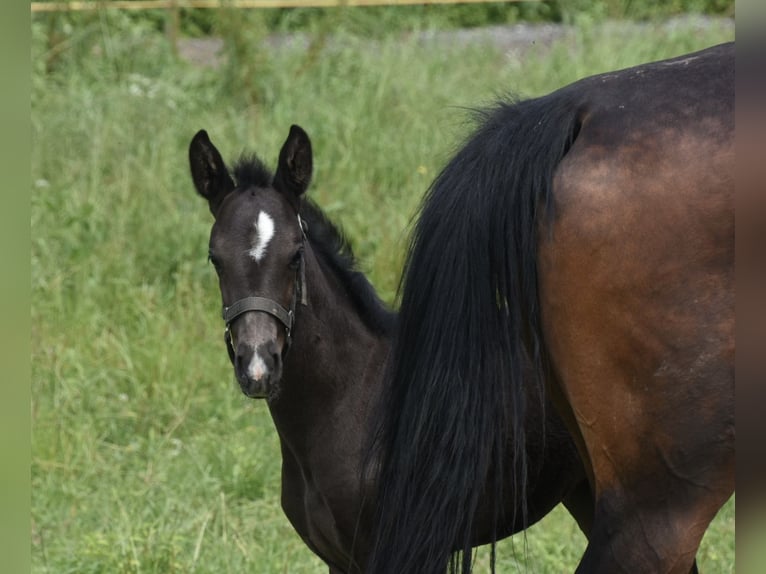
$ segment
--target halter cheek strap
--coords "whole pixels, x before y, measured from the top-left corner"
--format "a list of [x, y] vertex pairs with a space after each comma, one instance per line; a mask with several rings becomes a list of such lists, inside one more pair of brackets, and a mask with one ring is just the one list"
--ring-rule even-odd
[[[293, 294], [289, 311], [274, 300], [258, 296], [250, 296], [237, 300], [231, 305], [222, 307], [222, 317], [226, 325], [224, 336], [230, 360], [234, 363], [235, 357], [230, 328], [231, 323], [239, 316], [249, 311], [263, 312], [271, 315], [281, 322], [285, 328], [285, 342], [282, 356], [286, 355], [292, 343], [292, 331], [294, 324], [296, 306], [298, 301], [307, 306], [305, 268], [305, 258], [301, 257], [299, 267], [296, 273]], [[306, 243], [306, 224], [298, 214], [298, 222], [301, 230], [303, 243]]]

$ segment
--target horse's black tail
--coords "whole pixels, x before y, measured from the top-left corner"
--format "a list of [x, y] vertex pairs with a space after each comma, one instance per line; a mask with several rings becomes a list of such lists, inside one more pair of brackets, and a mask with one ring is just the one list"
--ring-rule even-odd
[[[481, 498], [490, 497], [495, 510], [493, 532], [510, 521], [526, 524], [525, 402], [531, 385], [541, 401], [544, 361], [537, 288], [537, 239], [541, 220], [552, 211], [551, 185], [554, 171], [576, 136], [580, 126], [578, 108], [557, 95], [500, 106], [483, 113], [481, 127], [438, 176], [427, 193], [414, 233], [403, 278], [400, 320], [388, 372], [372, 457], [380, 465], [372, 555], [366, 572], [373, 574], [442, 574], [450, 563], [453, 571], [470, 572], [472, 559], [472, 531]], [[519, 516], [503, 516], [501, 497], [504, 483], [513, 484], [512, 495], [518, 503]], [[502, 476], [510, 468], [513, 476]]]

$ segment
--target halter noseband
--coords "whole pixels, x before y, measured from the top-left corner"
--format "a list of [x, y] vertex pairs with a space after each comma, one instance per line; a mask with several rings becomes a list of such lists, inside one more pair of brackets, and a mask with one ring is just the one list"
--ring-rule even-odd
[[[305, 278], [305, 257], [302, 255], [295, 277], [293, 293], [289, 310], [284, 308], [281, 304], [271, 299], [258, 296], [249, 296], [238, 300], [229, 306], [222, 306], [222, 317], [225, 323], [224, 337], [230, 359], [233, 365], [235, 358], [235, 353], [233, 348], [230, 327], [234, 320], [242, 314], [252, 311], [263, 312], [273, 316], [285, 326], [285, 342], [282, 356], [286, 355], [292, 343], [292, 331], [294, 326], [296, 306], [299, 299], [302, 305], [307, 305]], [[302, 236], [302, 245], [306, 244], [306, 224], [298, 214], [298, 221]]]

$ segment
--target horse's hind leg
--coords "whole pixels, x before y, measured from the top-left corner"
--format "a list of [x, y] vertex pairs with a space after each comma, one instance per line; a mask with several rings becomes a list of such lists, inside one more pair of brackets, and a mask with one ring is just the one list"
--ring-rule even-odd
[[[577, 572], [581, 574], [687, 574], [692, 571], [699, 544], [710, 522], [734, 490], [734, 431], [732, 379], [725, 356], [707, 355], [710, 375], [692, 382], [674, 380], [658, 368], [644, 373], [636, 363], [626, 370], [623, 357], [614, 362], [613, 346], [607, 353], [596, 344], [588, 344], [587, 348], [579, 348], [556, 366], [570, 376], [562, 378], [576, 421], [576, 428], [585, 443], [591, 468], [596, 504], [588, 547]], [[609, 384], [593, 385], [597, 371]], [[595, 358], [598, 368], [587, 363]], [[640, 348], [634, 340], [631, 349]], [[669, 370], [679, 373], [680, 366]]]
[[576, 572], [580, 574], [608, 573], [685, 574], [698, 572], [695, 556], [703, 535], [718, 506], [717, 502], [709, 504], [704, 508], [684, 516], [680, 509], [664, 509], [657, 511], [635, 508], [632, 512], [627, 509], [608, 508], [615, 498], [605, 495], [599, 502], [591, 538], [587, 549]]
[[[575, 519], [584, 535], [590, 540], [592, 532], [594, 513], [594, 502], [592, 492], [589, 483], [585, 480], [564, 498], [562, 502], [569, 512]], [[695, 560], [694, 560], [689, 574], [700, 574]], [[600, 542], [595, 542], [598, 547], [605, 546]], [[591, 568], [586, 563], [582, 568]]]
[[[673, 382], [634, 376], [635, 369], [627, 379], [620, 368], [607, 369], [608, 357], [596, 352], [597, 345], [588, 343], [586, 348], [577, 348], [567, 359], [558, 362], [557, 369], [566, 374], [568, 398], [576, 418], [574, 431], [586, 446], [596, 500], [588, 547], [578, 570], [578, 574], [688, 574], [693, 571], [698, 546], [709, 523], [734, 490], [734, 432], [733, 405], [726, 390], [730, 381], [724, 376], [717, 379], [722, 387], [719, 393], [704, 392], [710, 401], [694, 401], [691, 395], [687, 405], [660, 389], [673, 389]], [[598, 358], [602, 375], [610, 384], [597, 387], [586, 384], [596, 378], [592, 370], [583, 368], [583, 361]], [[582, 500], [571, 500], [573, 515], [580, 521], [576, 511]], [[710, 382], [701, 380], [694, 390], [710, 387]], [[643, 387], [655, 389], [642, 396]], [[576, 378], [577, 373], [585, 373], [585, 380]], [[631, 389], [635, 384], [640, 392]]]
[[[579, 321], [580, 337], [567, 337], [569, 349], [563, 350], [552, 337], [552, 350], [557, 350], [556, 366], [562, 386], [576, 419], [575, 429], [586, 447], [596, 501], [588, 548], [577, 571], [581, 574], [690, 574], [699, 544], [709, 523], [734, 490], [734, 432], [732, 380], [725, 357], [708, 354], [711, 376], [682, 383], [664, 376], [667, 372], [652, 368], [648, 373], [635, 363], [626, 370], [625, 361], [613, 348], [583, 336], [585, 321]], [[617, 338], [605, 336], [605, 340], [611, 343]], [[635, 341], [630, 350], [641, 349]], [[605, 322], [598, 327], [604, 332]]]

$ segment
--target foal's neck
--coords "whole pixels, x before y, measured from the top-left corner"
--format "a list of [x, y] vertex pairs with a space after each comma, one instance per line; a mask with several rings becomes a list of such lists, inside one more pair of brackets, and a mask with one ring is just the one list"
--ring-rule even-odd
[[352, 433], [360, 435], [364, 432], [369, 413], [370, 402], [379, 388], [389, 347], [389, 337], [377, 334], [365, 323], [348, 292], [348, 287], [321, 262], [318, 255], [309, 246], [306, 250], [306, 286], [309, 301], [306, 306], [299, 305], [296, 315], [292, 347], [285, 359], [280, 396], [270, 403], [270, 409], [280, 435], [299, 455], [316, 440], [331, 440], [334, 435]]

